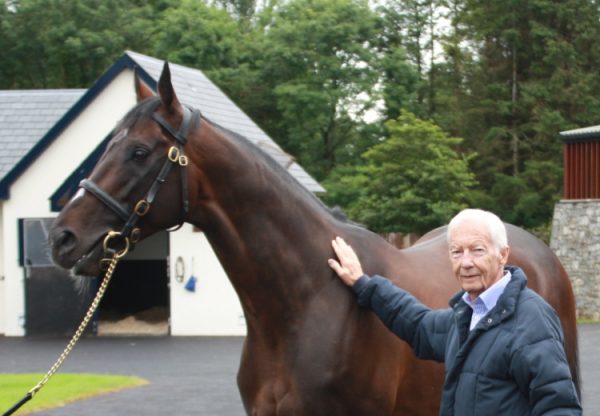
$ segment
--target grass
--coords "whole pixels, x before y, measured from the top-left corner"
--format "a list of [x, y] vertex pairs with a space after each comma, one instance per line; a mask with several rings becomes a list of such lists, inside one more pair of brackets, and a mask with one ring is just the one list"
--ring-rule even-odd
[[600, 321], [599, 320], [589, 319], [577, 319], [577, 323], [580, 324], [596, 324], [600, 323]]
[[[46, 385], [14, 415], [23, 415], [36, 411], [62, 406], [70, 402], [132, 387], [148, 384], [147, 380], [137, 377], [115, 375], [77, 374], [62, 373], [54, 375]], [[0, 373], [0, 412], [5, 412], [18, 401], [45, 376], [40, 373], [16, 374]]]

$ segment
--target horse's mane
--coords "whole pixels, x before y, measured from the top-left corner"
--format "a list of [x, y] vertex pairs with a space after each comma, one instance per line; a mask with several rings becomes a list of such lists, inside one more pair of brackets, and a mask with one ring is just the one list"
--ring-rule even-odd
[[228, 138], [249, 152], [255, 157], [263, 162], [271, 170], [273, 174], [280, 178], [290, 190], [297, 194], [301, 194], [310, 201], [315, 203], [329, 215], [343, 222], [350, 222], [339, 206], [332, 208], [325, 205], [322, 200], [317, 197], [304, 186], [293, 176], [270, 156], [256, 145], [249, 139], [243, 135], [226, 128], [219, 124], [203, 116], [203, 119], [217, 129]]

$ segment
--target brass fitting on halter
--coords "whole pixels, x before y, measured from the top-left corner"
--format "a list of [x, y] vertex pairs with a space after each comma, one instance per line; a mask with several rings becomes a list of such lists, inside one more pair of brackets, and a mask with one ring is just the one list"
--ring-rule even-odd
[[141, 229], [137, 227], [133, 229], [130, 234], [129, 239], [132, 244], [136, 244], [140, 241], [141, 233]]
[[188, 161], [187, 156], [183, 155], [179, 148], [175, 146], [171, 146], [168, 152], [168, 158], [171, 162], [176, 163], [183, 167], [188, 165]]
[[106, 271], [113, 260], [114, 259], [120, 259], [128, 253], [130, 246], [130, 242], [128, 237], [121, 234], [121, 232], [114, 231], [110, 231], [106, 236], [103, 242], [103, 248], [105, 257], [100, 260], [100, 268], [102, 271]]
[[150, 208], [150, 204], [147, 200], [143, 199], [139, 201], [138, 202], [134, 208], [134, 213], [140, 217], [141, 217], [147, 214]]

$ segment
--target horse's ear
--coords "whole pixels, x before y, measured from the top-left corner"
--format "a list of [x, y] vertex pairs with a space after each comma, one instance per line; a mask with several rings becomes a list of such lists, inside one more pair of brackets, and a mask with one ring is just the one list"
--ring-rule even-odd
[[169, 67], [168, 62], [165, 62], [159, 81], [158, 86], [159, 95], [163, 106], [169, 113], [173, 113], [177, 111], [177, 110], [181, 111], [181, 105], [174, 91], [171, 80], [171, 76]]
[[147, 98], [154, 96], [154, 92], [142, 81], [136, 70], [134, 76], [135, 89], [136, 93], [137, 102], [140, 102]]

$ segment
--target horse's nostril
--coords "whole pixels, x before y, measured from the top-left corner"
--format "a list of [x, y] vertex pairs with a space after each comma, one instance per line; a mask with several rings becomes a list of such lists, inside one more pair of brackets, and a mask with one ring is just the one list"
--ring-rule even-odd
[[52, 248], [54, 253], [61, 257], [66, 255], [73, 250], [76, 245], [77, 239], [74, 233], [68, 230], [61, 230], [53, 234], [51, 241]]

